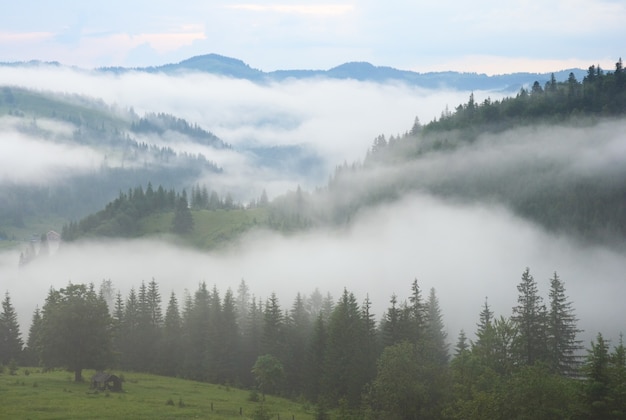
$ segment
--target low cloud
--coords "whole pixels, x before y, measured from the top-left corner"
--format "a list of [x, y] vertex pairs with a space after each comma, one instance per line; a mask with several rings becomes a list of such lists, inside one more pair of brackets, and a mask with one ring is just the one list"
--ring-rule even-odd
[[[171, 147], [178, 152], [201, 153], [224, 169], [224, 176], [208, 175], [199, 180], [217, 190], [230, 191], [243, 202], [257, 197], [264, 188], [273, 196], [300, 185], [309, 190], [325, 183], [337, 164], [361, 160], [377, 135], [399, 135], [410, 129], [417, 115], [424, 123], [439, 115], [446, 106], [453, 107], [469, 98], [469, 92], [442, 90], [427, 90], [400, 84], [385, 84], [367, 83], [351, 80], [287, 80], [281, 83], [261, 84], [198, 73], [183, 74], [172, 76], [134, 72], [117, 75], [43, 65], [20, 67], [0, 67], [0, 78], [6, 84], [41, 90], [100, 98], [114, 109], [132, 109], [138, 114], [163, 112], [175, 115], [214, 133], [233, 146], [233, 151], [218, 151], [192, 144], [187, 139], [177, 136], [132, 136], [143, 142]], [[286, 173], [279, 168], [259, 168], [248, 154], [240, 153], [250, 147], [271, 147], [279, 145], [300, 147], [320, 161], [320, 167], [308, 174]], [[476, 91], [475, 96], [478, 102], [490, 93]], [[29, 155], [24, 154], [13, 162], [16, 166]], [[114, 164], [110, 155], [109, 164]]]
[[368, 295], [379, 320], [394, 292], [402, 301], [408, 297], [411, 283], [417, 277], [425, 297], [432, 286], [437, 290], [451, 342], [463, 327], [470, 336], [474, 331], [480, 310], [486, 296], [496, 315], [509, 316], [517, 298], [516, 287], [525, 268], [529, 266], [547, 300], [548, 280], [556, 270], [565, 283], [587, 343], [600, 330], [609, 337], [617, 337], [626, 314], [621, 298], [626, 290], [623, 280], [626, 264], [623, 256], [607, 249], [578, 246], [566, 238], [547, 234], [533, 225], [520, 220], [503, 208], [478, 205], [460, 205], [423, 195], [412, 195], [394, 203], [373, 208], [360, 214], [350, 227], [337, 230], [319, 230], [285, 237], [275, 233], [261, 231], [253, 232], [236, 245], [224, 251], [207, 253], [146, 240], [67, 244], [55, 255], [37, 260], [18, 270], [16, 253], [0, 253], [0, 273], [4, 288], [10, 292], [25, 332], [35, 306], [42, 305], [50, 287], [62, 288], [70, 281], [76, 283], [93, 282], [97, 285], [104, 279], [110, 279], [125, 297], [131, 287], [138, 288], [142, 280], [148, 282], [153, 278], [158, 282], [164, 300], [172, 290], [182, 299], [185, 289], [193, 293], [201, 281], [216, 286], [223, 296], [228, 287], [235, 291], [243, 277], [256, 297], [266, 298], [275, 291], [284, 309], [290, 308], [297, 291], [308, 294], [317, 288], [338, 298], [344, 287], [355, 293], [360, 302]]
[[2, 136], [2, 153], [0, 153], [0, 183], [36, 185], [54, 184], [68, 178], [80, 175], [97, 169], [103, 163], [103, 156], [92, 149], [76, 145], [60, 144], [31, 137], [15, 131], [3, 131]]

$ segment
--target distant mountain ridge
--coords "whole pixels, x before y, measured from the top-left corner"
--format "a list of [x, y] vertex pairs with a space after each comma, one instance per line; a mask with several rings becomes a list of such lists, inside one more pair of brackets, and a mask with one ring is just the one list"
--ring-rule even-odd
[[[507, 92], [514, 92], [525, 86], [529, 86], [538, 80], [542, 85], [551, 79], [551, 73], [538, 73], [520, 72], [509, 74], [491, 76], [477, 73], [449, 71], [421, 73], [384, 66], [376, 66], [367, 62], [348, 62], [326, 70], [280, 70], [265, 72], [251, 67], [241, 60], [216, 54], [207, 54], [189, 58], [178, 63], [172, 63], [159, 66], [130, 68], [124, 67], [100, 67], [98, 71], [121, 73], [132, 71], [172, 74], [188, 72], [200, 72], [253, 81], [258, 83], [283, 81], [289, 79], [300, 79], [323, 78], [344, 80], [349, 79], [378, 83], [401, 82], [414, 86], [435, 89], [444, 88], [464, 90], [497, 90]], [[566, 80], [571, 72], [580, 80], [586, 74], [586, 70], [573, 68], [553, 72], [557, 80]]]
[[[377, 83], [399, 82], [430, 89], [483, 90], [499, 91], [511, 93], [532, 85], [536, 80], [542, 85], [551, 79], [552, 72], [558, 81], [565, 81], [572, 72], [579, 81], [585, 76], [587, 70], [578, 68], [565, 69], [544, 73], [518, 72], [491, 76], [483, 73], [449, 71], [429, 72], [421, 73], [408, 70], [402, 70], [386, 66], [376, 66], [368, 62], [347, 62], [327, 70], [317, 70], [297, 69], [266, 72], [251, 67], [242, 60], [213, 53], [191, 57], [176, 63], [170, 63], [158, 66], [138, 67], [100, 67], [95, 71], [120, 74], [132, 71], [153, 73], [176, 74], [191, 72], [198, 72], [262, 83], [278, 82], [290, 79], [300, 80], [318, 78], [345, 80], [349, 79]], [[58, 67], [64, 66], [57, 61], [47, 62], [33, 60], [25, 62], [0, 62], [0, 66], [31, 66], [46, 65]]]

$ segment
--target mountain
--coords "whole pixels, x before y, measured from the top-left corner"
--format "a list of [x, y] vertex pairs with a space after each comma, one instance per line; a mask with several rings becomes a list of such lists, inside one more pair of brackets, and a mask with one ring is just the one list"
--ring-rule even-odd
[[[58, 229], [66, 222], [80, 219], [100, 209], [123, 193], [151, 183], [154, 187], [161, 186], [168, 191], [189, 189], [201, 180], [223, 195], [232, 194], [235, 200], [248, 198], [258, 193], [249, 185], [233, 185], [228, 178], [246, 166], [271, 173], [280, 173], [288, 177], [303, 173], [320, 175], [325, 163], [314, 150], [298, 145], [279, 145], [265, 146], [252, 143], [235, 148], [205, 128], [174, 115], [163, 113], [150, 113], [140, 116], [131, 109], [123, 109], [86, 96], [57, 93], [0, 85], [0, 115], [3, 147], [10, 152], [14, 148], [27, 154], [36, 149], [45, 155], [39, 170], [17, 170], [10, 174], [0, 173], [0, 239], [23, 239], [34, 231]], [[211, 159], [228, 155], [227, 164], [219, 164]]]
[[[518, 72], [510, 74], [489, 76], [485, 74], [449, 71], [421, 73], [384, 66], [378, 66], [365, 62], [348, 62], [326, 70], [279, 70], [267, 72], [252, 68], [241, 60], [214, 54], [191, 57], [178, 63], [172, 63], [159, 66], [131, 68], [117, 67], [99, 68], [100, 71], [120, 73], [130, 71], [173, 74], [187, 72], [202, 72], [221, 76], [244, 79], [260, 83], [283, 81], [289, 79], [305, 80], [310, 78], [347, 79], [378, 83], [400, 82], [419, 87], [436, 89], [445, 88], [463, 90], [495, 90], [514, 93], [524, 86], [531, 86], [536, 80], [542, 84], [550, 80], [552, 73], [538, 73]], [[586, 71], [582, 69], [568, 69], [553, 72], [558, 80], [566, 79], [571, 72], [579, 79], [583, 77]]]

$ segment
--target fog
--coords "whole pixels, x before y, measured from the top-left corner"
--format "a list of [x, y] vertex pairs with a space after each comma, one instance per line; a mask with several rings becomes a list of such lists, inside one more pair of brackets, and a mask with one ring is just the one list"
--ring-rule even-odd
[[264, 299], [276, 291], [283, 309], [290, 308], [297, 291], [308, 294], [317, 288], [338, 298], [344, 287], [353, 292], [361, 303], [368, 293], [377, 317], [381, 317], [393, 292], [402, 300], [409, 296], [411, 282], [417, 278], [425, 296], [431, 287], [436, 288], [451, 342], [462, 327], [472, 336], [485, 296], [497, 315], [509, 316], [517, 298], [516, 287], [525, 268], [529, 266], [547, 300], [548, 279], [557, 270], [572, 301], [587, 343], [600, 330], [608, 337], [616, 338], [623, 325], [626, 309], [624, 305], [626, 259], [607, 249], [578, 246], [565, 238], [546, 234], [531, 224], [521, 221], [502, 208], [491, 206], [454, 204], [422, 195], [412, 195], [392, 204], [383, 205], [361, 213], [350, 227], [339, 230], [322, 230], [285, 237], [278, 234], [262, 231], [253, 232], [227, 250], [210, 253], [178, 248], [165, 243], [142, 240], [68, 244], [55, 254], [21, 268], [17, 267], [18, 256], [15, 252], [0, 254], [0, 276], [3, 280], [3, 288], [10, 292], [25, 334], [36, 305], [42, 305], [50, 287], [61, 288], [70, 282], [99, 284], [103, 279], [110, 279], [125, 297], [131, 287], [138, 288], [142, 280], [148, 282], [153, 278], [159, 283], [165, 306], [171, 290], [182, 300], [185, 289], [193, 293], [201, 281], [216, 286], [223, 296], [228, 287], [236, 291], [241, 279], [245, 279], [253, 294]]
[[[87, 147], [54, 142], [36, 135], [28, 134], [18, 131], [4, 119], [0, 119], [0, 130], [2, 138], [0, 142], [2, 152], [0, 154], [0, 184], [6, 182], [29, 185], [46, 183], [51, 184], [63, 181], [66, 177], [79, 176], [86, 172], [95, 170], [102, 164], [103, 155], [95, 150]], [[44, 121], [36, 123], [49, 129], [62, 131], [66, 128]]]
[[[154, 278], [158, 282], [164, 303], [173, 290], [181, 301], [186, 289], [192, 294], [202, 280], [217, 287], [222, 295], [245, 279], [255, 296], [265, 298], [276, 291], [283, 309], [289, 308], [298, 291], [309, 295], [316, 287], [338, 298], [344, 287], [355, 294], [361, 303], [368, 293], [379, 320], [394, 292], [402, 301], [408, 297], [411, 282], [417, 277], [425, 297], [432, 286], [436, 289], [451, 343], [463, 327], [471, 338], [486, 296], [496, 315], [509, 316], [517, 298], [516, 286], [525, 268], [529, 266], [546, 300], [549, 277], [557, 270], [573, 302], [586, 345], [599, 331], [616, 340], [626, 318], [625, 293], [626, 258], [607, 248], [581, 245], [567, 237], [549, 234], [498, 205], [443, 200], [424, 193], [411, 193], [398, 200], [359, 212], [347, 227], [322, 229], [286, 236], [266, 231], [253, 231], [223, 251], [201, 252], [151, 240], [116, 241], [64, 244], [60, 251], [18, 269], [19, 250], [0, 253], [0, 288], [9, 292], [20, 318], [24, 338], [35, 306], [42, 306], [50, 287], [63, 288], [68, 282], [85, 283], [110, 279], [123, 294]], [[179, 151], [201, 152], [224, 167], [223, 187], [271, 185], [272, 196], [294, 188], [299, 179], [271, 169], [257, 170], [239, 150], [250, 145], [306, 145], [323, 157], [330, 175], [333, 165], [362, 159], [377, 134], [400, 134], [410, 129], [416, 115], [424, 122], [468, 99], [469, 92], [429, 91], [395, 84], [381, 85], [351, 81], [287, 81], [279, 84], [263, 85], [199, 74], [172, 76], [133, 73], [117, 76], [53, 67], [17, 69], [0, 66], [0, 78], [5, 84], [93, 96], [122, 108], [134, 108], [135, 112], [167, 112], [200, 125], [234, 146], [233, 151], [217, 151], [176, 138], [152, 139], [155, 144], [172, 145]], [[620, 178], [626, 165], [625, 123], [615, 121], [584, 128], [528, 128], [479, 139], [472, 147], [462, 147], [450, 153], [434, 153], [410, 165], [378, 168], [364, 179], [371, 186], [381, 186], [399, 179], [416, 179], [424, 184], [461, 177], [471, 186], [473, 181], [499, 180], [502, 175], [529, 172], [538, 167], [547, 168], [544, 177], [563, 179], [609, 171]], [[77, 173], [100, 162], [98, 153], [6, 129], [0, 163], [0, 178], [13, 177], [24, 182], [61, 172], [57, 165]], [[497, 100], [498, 93], [474, 92], [478, 102], [488, 95]], [[47, 131], [63, 133], [66, 128], [49, 124]], [[359, 190], [349, 183], [341, 194]]]
[[[288, 80], [280, 83], [260, 84], [199, 73], [182, 74], [174, 76], [131, 72], [120, 75], [107, 74], [64, 67], [43, 66], [0, 67], [0, 79], [4, 84], [64, 93], [85, 95], [102, 99], [105, 103], [123, 109], [132, 109], [141, 116], [146, 112], [169, 113], [195, 123], [212, 132], [238, 150], [251, 146], [303, 145], [320, 156], [324, 164], [324, 176], [308, 177], [289, 175], [293, 189], [299, 183], [311, 188], [326, 180], [327, 174], [338, 164], [362, 159], [378, 134], [395, 135], [409, 131], [417, 115], [423, 123], [440, 115], [447, 106], [451, 109], [468, 99], [470, 92], [443, 90], [429, 90], [394, 83], [384, 84], [368, 83], [349, 80]], [[250, 181], [259, 181], [259, 174], [247, 174], [248, 160], [204, 150], [209, 158], [213, 159], [231, 174], [246, 176]], [[282, 186], [274, 172], [268, 172], [264, 181], [275, 183], [271, 195], [279, 194]], [[476, 100], [480, 101], [488, 96], [495, 100], [502, 97], [502, 92], [474, 92]], [[189, 146], [183, 143], [174, 145], [179, 152]]]

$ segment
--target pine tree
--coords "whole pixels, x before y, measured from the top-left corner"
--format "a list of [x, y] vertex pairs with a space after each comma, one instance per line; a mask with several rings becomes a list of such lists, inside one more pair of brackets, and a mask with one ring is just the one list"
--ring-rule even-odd
[[327, 329], [322, 314], [318, 313], [313, 326], [312, 334], [307, 351], [304, 368], [307, 379], [304, 390], [304, 394], [309, 401], [317, 402], [322, 390], [324, 375], [323, 369], [327, 345]]
[[309, 339], [311, 334], [311, 323], [305, 307], [305, 302], [302, 295], [298, 292], [286, 320], [286, 335], [285, 333], [286, 348], [284, 365], [286, 374], [286, 384], [290, 394], [294, 396], [302, 395], [306, 378], [303, 367], [305, 363]]
[[409, 298], [409, 305], [408, 307], [410, 320], [412, 324], [411, 340], [415, 343], [421, 341], [424, 335], [425, 324], [427, 316], [426, 309], [424, 304], [420, 287], [416, 278], [411, 285], [411, 294]]
[[41, 312], [38, 307], [36, 307], [32, 317], [29, 333], [25, 349], [24, 363], [29, 366], [38, 366], [40, 363], [41, 339], [41, 327], [42, 323]]
[[407, 337], [402, 336], [400, 328], [400, 322], [401, 312], [397, 302], [397, 296], [393, 293], [389, 301], [391, 306], [388, 308], [381, 322], [381, 330], [383, 347], [391, 346], [398, 343]]
[[82, 382], [82, 370], [86, 368], [102, 369], [111, 363], [111, 338], [110, 333], [111, 321], [106, 302], [95, 293], [93, 283], [89, 286], [69, 284], [66, 288], [58, 290], [51, 289], [42, 311], [41, 342], [41, 354], [44, 367], [64, 367], [74, 372], [75, 382]]
[[451, 362], [451, 374], [454, 386], [452, 390], [457, 400], [462, 400], [469, 399], [471, 395], [472, 379], [471, 364], [470, 360], [471, 356], [471, 352], [467, 337], [463, 328], [460, 332], [455, 346], [453, 358]]
[[16, 362], [20, 360], [23, 344], [16, 313], [11, 301], [10, 295], [6, 291], [4, 300], [2, 302], [2, 313], [0, 313], [0, 364], [6, 365], [12, 360]]
[[240, 358], [240, 338], [239, 327], [237, 323], [236, 302], [232, 291], [229, 287], [223, 299], [222, 307], [220, 331], [220, 365], [219, 380], [225, 383], [237, 383], [239, 374], [237, 370], [237, 365]]
[[280, 307], [278, 299], [275, 293], [272, 293], [270, 297], [266, 302], [265, 309], [263, 315], [262, 350], [262, 354], [270, 354], [282, 361], [284, 360], [283, 356], [284, 352], [284, 319], [282, 311]]
[[330, 401], [337, 403], [343, 398], [351, 409], [359, 404], [364, 385], [373, 378], [367, 377], [363, 367], [365, 351], [364, 347], [365, 339], [365, 330], [359, 307], [353, 294], [345, 290], [332, 313], [328, 326], [328, 339], [324, 365], [323, 395]]
[[139, 306], [135, 289], [131, 288], [129, 294], [123, 307], [124, 313], [120, 328], [121, 334], [117, 337], [118, 345], [118, 350], [120, 353], [120, 364], [123, 369], [129, 370], [138, 369], [138, 362], [142, 355], [137, 351], [139, 326]]
[[181, 345], [182, 335], [181, 331], [182, 325], [182, 321], [178, 305], [178, 301], [174, 292], [172, 290], [166, 311], [162, 336], [159, 348], [159, 372], [165, 375], [174, 376], [180, 372], [182, 347]]
[[205, 381], [209, 372], [207, 364], [209, 360], [208, 353], [208, 345], [210, 325], [209, 321], [210, 315], [210, 295], [205, 282], [201, 282], [190, 303], [185, 305], [185, 313], [183, 325], [184, 341], [183, 347], [185, 350], [183, 370], [184, 376], [191, 379]]
[[242, 346], [240, 368], [239, 375], [243, 384], [251, 387], [254, 383], [254, 379], [251, 374], [251, 369], [258, 357], [261, 355], [263, 327], [263, 314], [259, 304], [257, 304], [257, 299], [253, 296], [250, 302], [245, 327], [242, 331]]
[[367, 295], [361, 307], [361, 314], [364, 331], [364, 369], [368, 377], [374, 378], [376, 375], [376, 361], [381, 351], [379, 341], [379, 336], [377, 330], [376, 322], [372, 310], [372, 303]]
[[236, 310], [237, 318], [237, 322], [241, 332], [245, 331], [247, 327], [248, 315], [250, 304], [250, 291], [248, 286], [243, 278], [242, 278], [237, 290]]
[[556, 272], [550, 280], [549, 303], [547, 330], [547, 339], [549, 355], [549, 362], [551, 367], [554, 372], [562, 375], [574, 375], [580, 364], [580, 357], [577, 355], [582, 348], [581, 341], [576, 339], [577, 333], [582, 332], [576, 327], [577, 318], [575, 317], [572, 305], [565, 294], [565, 287]]
[[427, 316], [425, 328], [425, 340], [424, 347], [426, 352], [426, 356], [436, 364], [443, 366], [447, 365], [449, 360], [447, 338], [447, 333], [446, 333], [442, 315], [435, 289], [431, 288], [428, 300], [426, 301]]
[[493, 369], [495, 366], [495, 350], [496, 342], [494, 323], [494, 314], [489, 305], [487, 297], [479, 316], [479, 323], [477, 324], [476, 341], [472, 343], [472, 353], [483, 367], [489, 367]]
[[193, 230], [194, 224], [193, 217], [190, 209], [189, 208], [187, 200], [185, 196], [182, 196], [176, 199], [176, 205], [174, 215], [172, 222], [172, 232], [179, 234], [185, 234], [189, 233]]
[[600, 332], [597, 336], [596, 341], [591, 343], [591, 348], [588, 352], [586, 363], [584, 369], [586, 374], [585, 393], [589, 409], [588, 418], [597, 419], [604, 419], [609, 418], [609, 410], [610, 376], [610, 364], [609, 345]]
[[513, 308], [513, 315], [511, 319], [514, 323], [518, 333], [514, 344], [517, 357], [520, 364], [525, 365], [533, 365], [540, 361], [546, 361], [547, 357], [546, 332], [546, 324], [547, 318], [546, 309], [542, 299], [538, 292], [538, 288], [536, 282], [527, 267], [522, 276], [520, 284], [517, 287], [519, 293], [518, 298], [518, 305]]

